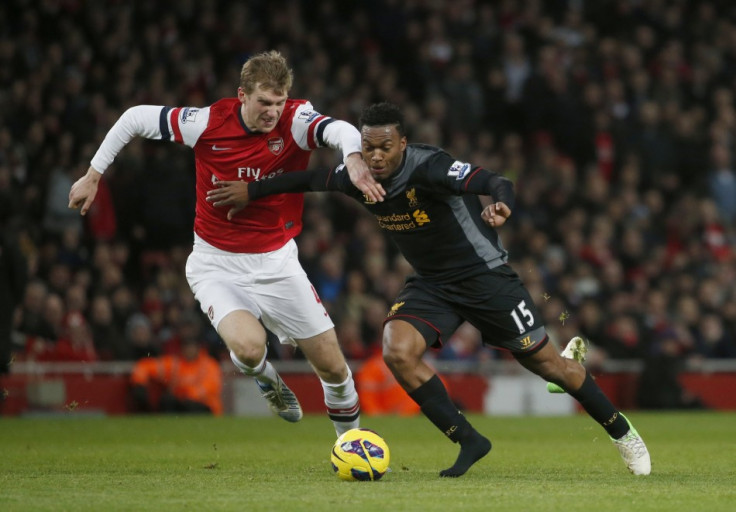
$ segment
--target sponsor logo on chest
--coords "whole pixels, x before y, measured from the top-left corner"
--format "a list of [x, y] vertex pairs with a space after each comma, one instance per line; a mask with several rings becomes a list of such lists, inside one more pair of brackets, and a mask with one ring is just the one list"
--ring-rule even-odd
[[[421, 208], [421, 199], [418, 194], [416, 188], [413, 187], [405, 191], [406, 202], [405, 203], [399, 198], [386, 208], [383, 208], [381, 213], [373, 212], [381, 229], [394, 232], [412, 231], [422, 227], [431, 222], [431, 218], [425, 210]], [[376, 204], [368, 201], [364, 194], [365, 204]]]
[[[284, 169], [282, 168], [271, 172], [267, 174], [262, 173], [261, 168], [247, 167], [238, 167], [236, 173], [237, 179], [243, 181], [255, 181], [272, 178], [284, 173]], [[232, 179], [230, 178], [219, 178], [213, 174], [211, 176], [211, 183], [214, 184], [223, 179]]]

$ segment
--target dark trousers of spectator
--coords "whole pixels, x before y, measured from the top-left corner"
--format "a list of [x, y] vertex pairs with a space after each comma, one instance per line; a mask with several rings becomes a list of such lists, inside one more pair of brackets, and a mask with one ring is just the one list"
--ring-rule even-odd
[[166, 390], [162, 392], [156, 405], [151, 399], [149, 389], [145, 386], [133, 386], [131, 389], [131, 394], [134, 412], [149, 412], [195, 414], [211, 414], [212, 412], [208, 406], [202, 403], [186, 399], [181, 399], [175, 396]]
[[209, 407], [202, 403], [186, 399], [180, 399], [169, 393], [166, 393], [161, 396], [159, 403], [159, 411], [163, 413], [175, 413], [198, 414], [211, 414]]
[[[3, 207], [7, 208], [8, 202], [6, 197], [0, 197], [3, 204], [0, 204], [0, 376], [9, 373], [12, 356], [12, 346], [11, 335], [14, 309], [21, 300], [23, 296], [27, 280], [27, 267], [24, 255], [21, 251], [17, 237], [11, 235], [4, 226], [4, 219], [8, 211], [2, 212]], [[0, 403], [4, 397], [0, 394]]]
[[705, 407], [700, 400], [686, 391], [681, 385], [678, 378], [682, 368], [682, 361], [677, 358], [663, 356], [646, 358], [643, 371], [640, 376], [638, 395], [638, 406], [643, 409], [699, 409]]

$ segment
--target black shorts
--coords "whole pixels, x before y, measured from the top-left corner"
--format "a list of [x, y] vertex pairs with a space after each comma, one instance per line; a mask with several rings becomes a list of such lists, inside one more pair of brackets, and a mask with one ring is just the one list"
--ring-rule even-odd
[[481, 274], [452, 283], [435, 284], [417, 276], [410, 276], [391, 309], [385, 322], [398, 319], [409, 322], [422, 334], [429, 346], [439, 348], [465, 320], [481, 331], [484, 344], [507, 350], [518, 356], [534, 353], [546, 344], [547, 338], [541, 316], [528, 291], [515, 271], [509, 265], [502, 265]]

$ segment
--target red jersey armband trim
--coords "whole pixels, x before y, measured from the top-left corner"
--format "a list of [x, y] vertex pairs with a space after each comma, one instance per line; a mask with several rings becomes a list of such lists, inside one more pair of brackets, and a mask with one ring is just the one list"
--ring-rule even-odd
[[178, 118], [179, 114], [182, 109], [180, 106], [179, 108], [175, 108], [170, 112], [170, 116], [169, 118], [171, 122], [172, 129], [174, 136], [174, 141], [178, 143], [183, 143], [183, 139], [181, 131], [178, 122]]
[[471, 173], [465, 181], [464, 188], [467, 192], [470, 182], [476, 174], [480, 171], [481, 167], [476, 167], [474, 171], [471, 172]]
[[311, 123], [308, 129], [307, 136], [307, 144], [310, 149], [315, 149], [318, 147], [315, 136], [315, 130], [322, 121], [328, 117], [324, 115], [319, 115], [315, 121]]

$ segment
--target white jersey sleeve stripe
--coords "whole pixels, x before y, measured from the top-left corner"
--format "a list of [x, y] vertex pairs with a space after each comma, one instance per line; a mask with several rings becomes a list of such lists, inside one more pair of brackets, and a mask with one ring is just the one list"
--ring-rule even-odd
[[159, 122], [162, 106], [144, 105], [128, 108], [108, 132], [105, 138], [91, 161], [92, 167], [102, 174], [106, 170], [120, 151], [136, 136], [140, 136], [150, 139], [160, 139], [162, 135]]

